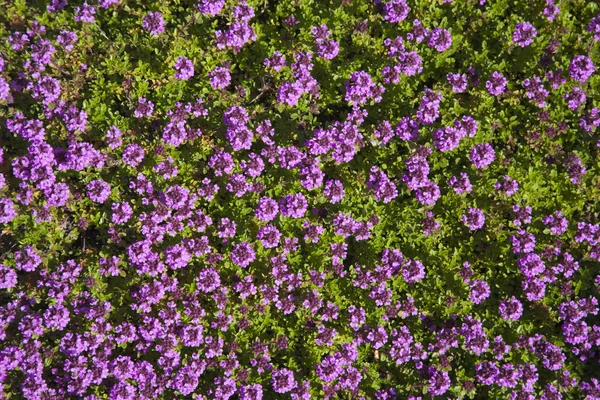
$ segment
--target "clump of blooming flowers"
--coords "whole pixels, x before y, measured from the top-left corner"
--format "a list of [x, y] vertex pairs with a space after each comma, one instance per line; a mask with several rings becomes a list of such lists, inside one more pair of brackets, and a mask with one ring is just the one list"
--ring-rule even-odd
[[287, 4], [216, 0], [153, 4], [102, 0], [69, 6], [65, 0], [51, 0], [43, 8], [4, 3], [5, 27], [0, 49], [0, 381], [3, 397], [33, 399], [90, 399], [200, 398], [253, 400], [281, 397], [302, 400], [313, 398], [402, 399], [473, 397], [512, 399], [600, 398], [600, 383], [594, 375], [599, 343], [600, 230], [593, 200], [600, 196], [596, 166], [600, 113], [595, 100], [600, 18], [587, 2], [516, 2], [518, 12], [486, 2], [431, 2], [424, 8], [405, 0], [330, 3], [301, 0]]

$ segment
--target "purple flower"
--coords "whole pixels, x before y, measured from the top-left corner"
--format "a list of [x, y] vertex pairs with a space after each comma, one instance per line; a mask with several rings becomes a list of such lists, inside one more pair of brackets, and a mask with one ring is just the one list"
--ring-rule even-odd
[[497, 96], [504, 93], [508, 81], [500, 72], [496, 71], [490, 75], [490, 80], [486, 81], [486, 87], [489, 93], [495, 96]]
[[498, 373], [499, 375], [499, 370], [493, 362], [484, 361], [475, 365], [475, 372], [477, 380], [485, 385], [489, 386], [495, 383], [497, 379]]
[[566, 158], [564, 162], [565, 167], [570, 177], [570, 183], [576, 184], [580, 182], [582, 176], [586, 174], [587, 170], [585, 166], [579, 157], [576, 153], [569, 153]]
[[402, 276], [407, 283], [414, 283], [422, 280], [425, 276], [425, 267], [420, 261], [416, 260], [408, 260], [404, 262], [404, 263], [401, 269]]
[[93, 201], [99, 203], [103, 203], [107, 199], [110, 194], [110, 185], [102, 180], [93, 180], [88, 184], [87, 189], [87, 193], [89, 198]]
[[145, 155], [145, 152], [142, 147], [137, 144], [131, 144], [126, 146], [122, 153], [123, 161], [127, 164], [134, 168], [141, 163]]
[[216, 37], [215, 44], [218, 49], [232, 48], [235, 52], [239, 52], [245, 44], [256, 39], [257, 37], [252, 27], [248, 25], [248, 21], [237, 21], [232, 23], [227, 31], [218, 30], [214, 33]]
[[0, 77], [0, 101], [8, 101], [10, 94], [10, 87], [5, 78], [4, 77]]
[[299, 218], [303, 218], [307, 210], [308, 203], [305, 197], [302, 193], [297, 193], [295, 194], [290, 194], [286, 196], [279, 201], [279, 207], [282, 215], [286, 217]]
[[468, 176], [465, 172], [461, 172], [459, 176], [452, 176], [449, 181], [448, 185], [453, 188], [454, 192], [457, 194], [465, 193], [469, 193], [473, 190]]
[[192, 62], [190, 59], [183, 57], [178, 57], [174, 65], [174, 67], [177, 71], [174, 76], [177, 79], [183, 80], [187, 80], [194, 76], [194, 67]]
[[345, 98], [346, 102], [351, 102], [356, 105], [361, 105], [366, 103], [370, 98], [376, 103], [381, 101], [381, 95], [384, 91], [383, 86], [376, 84], [368, 73], [364, 71], [357, 71], [352, 73], [349, 80], [345, 82], [346, 93]]
[[14, 203], [10, 199], [6, 198], [0, 198], [0, 223], [8, 223], [12, 221], [17, 215], [17, 213], [14, 207]]
[[397, 124], [395, 128], [395, 133], [401, 140], [408, 141], [414, 140], [418, 138], [419, 134], [419, 126], [417, 122], [409, 117], [403, 117]]
[[10, 289], [16, 287], [18, 277], [16, 272], [11, 268], [0, 263], [0, 289]]
[[33, 98], [43, 98], [43, 104], [47, 105], [50, 103], [55, 103], [58, 99], [61, 93], [61, 88], [60, 81], [54, 78], [45, 76], [41, 77], [35, 86], [32, 95]]
[[384, 4], [384, 19], [392, 23], [397, 23], [401, 22], [407, 18], [409, 10], [409, 8], [405, 0], [390, 0], [388, 3]]
[[526, 97], [532, 100], [538, 107], [543, 108], [547, 105], [546, 98], [549, 93], [545, 88], [542, 82], [540, 77], [534, 76], [532, 79], [528, 78], [523, 81], [523, 86], [526, 90]]
[[476, 208], [469, 208], [466, 213], [461, 216], [461, 221], [471, 230], [475, 230], [479, 229], [483, 227], [485, 220], [484, 212]]
[[153, 113], [154, 108], [154, 104], [150, 101], [143, 97], [138, 98], [138, 107], [137, 105], [135, 112], [134, 110], [134, 115], [136, 118], [151, 117]]
[[507, 175], [505, 175], [499, 181], [494, 184], [494, 188], [501, 193], [507, 196], [511, 196], [517, 192], [518, 188], [518, 182]]
[[268, 197], [261, 197], [257, 205], [255, 213], [258, 219], [265, 222], [270, 222], [276, 217], [279, 212], [279, 208], [278, 203], [274, 200]]
[[450, 151], [458, 147], [459, 144], [464, 132], [459, 129], [455, 127], [444, 127], [437, 130], [433, 133], [434, 144], [441, 152]]
[[149, 12], [143, 19], [142, 26], [153, 35], [157, 36], [161, 33], [164, 32], [164, 28], [165, 24], [162, 14], [159, 12]]
[[546, 216], [542, 218], [542, 222], [549, 228], [551, 233], [555, 235], [560, 235], [566, 232], [568, 225], [568, 221], [563, 215], [561, 211], [556, 211], [554, 214]]
[[428, 44], [429, 46], [435, 48], [438, 52], [442, 52], [448, 49], [452, 44], [452, 36], [448, 30], [441, 28], [435, 28], [429, 33]]
[[504, 320], [511, 321], [515, 321], [519, 319], [522, 315], [523, 309], [521, 302], [513, 296], [507, 300], [503, 300], [500, 302], [499, 311], [500, 315]]
[[541, 279], [537, 278], [528, 278], [522, 283], [522, 288], [526, 296], [527, 300], [532, 301], [538, 301], [543, 299], [545, 294], [546, 285]]
[[109, 147], [114, 150], [122, 145], [122, 134], [121, 130], [117, 127], [113, 125], [106, 132], [106, 142]]
[[331, 33], [329, 29], [326, 24], [322, 24], [317, 26], [313, 26], [311, 29], [311, 33], [312, 33], [314, 38], [317, 43], [321, 43], [330, 37]]
[[224, 89], [230, 84], [231, 78], [229, 71], [225, 68], [221, 67], [217, 67], [209, 72], [210, 83], [213, 88], [218, 89]]
[[480, 280], [476, 280], [470, 283], [470, 294], [469, 299], [475, 304], [479, 304], [490, 296], [490, 288], [486, 281]]
[[569, 76], [573, 79], [577, 81], [582, 83], [586, 81], [596, 70], [590, 58], [586, 56], [582, 55], [578, 55], [573, 58], [570, 64], [569, 69]]
[[330, 60], [334, 58], [338, 55], [339, 51], [339, 43], [334, 40], [329, 40], [322, 43], [317, 44], [317, 55], [322, 58], [326, 60]]
[[450, 387], [451, 381], [447, 372], [445, 371], [439, 370], [434, 367], [430, 367], [430, 371], [431, 376], [429, 380], [429, 384], [428, 393], [433, 396], [439, 396], [444, 394]]
[[118, 203], [113, 203], [111, 207], [112, 211], [111, 221], [116, 224], [119, 225], [123, 224], [128, 221], [131, 217], [133, 213], [133, 209], [128, 202], [116, 202]]
[[87, 1], [81, 6], [75, 7], [75, 20], [78, 22], [82, 22], [93, 23], [95, 19], [94, 15], [96, 12], [95, 8], [87, 3]]
[[244, 268], [248, 266], [252, 262], [256, 259], [256, 254], [254, 250], [250, 244], [246, 242], [242, 242], [236, 245], [235, 245], [231, 252], [230, 256], [233, 263], [239, 266]]
[[280, 240], [281, 234], [279, 230], [274, 226], [268, 223], [268, 225], [261, 227], [258, 232], [257, 237], [261, 242], [264, 248], [274, 248], [278, 246]]
[[541, 258], [537, 254], [533, 253], [528, 253], [518, 261], [518, 265], [522, 274], [526, 277], [530, 278], [540, 274], [545, 271], [545, 266]]
[[272, 380], [273, 390], [278, 393], [286, 393], [292, 390], [297, 387], [297, 382], [295, 381], [293, 371], [285, 368], [275, 369], [272, 372]]
[[417, 111], [417, 118], [419, 122], [428, 125], [433, 123], [439, 116], [439, 109], [440, 103], [443, 97], [441, 93], [436, 93], [428, 88], [424, 90], [422, 100]]
[[381, 201], [388, 203], [398, 196], [396, 185], [388, 178], [386, 174], [377, 167], [373, 166], [371, 170], [367, 184], [367, 187], [374, 191], [376, 200]]
[[226, 0], [201, 0], [195, 7], [203, 14], [211, 16], [215, 16], [219, 14], [224, 6]]
[[472, 163], [475, 167], [479, 169], [483, 168], [487, 166], [493, 162], [495, 158], [495, 153], [493, 147], [487, 143], [477, 145], [471, 150], [470, 155], [470, 159]]
[[344, 189], [343, 185], [340, 181], [336, 180], [328, 180], [325, 184], [324, 188], [323, 193], [330, 203], [335, 204], [339, 202], [343, 199], [344, 195]]
[[241, 386], [238, 390], [239, 400], [261, 400], [263, 397], [263, 388], [261, 384], [256, 383], [254, 384], [246, 384]]
[[431, 181], [427, 181], [418, 188], [416, 194], [416, 198], [421, 204], [429, 206], [433, 206], [441, 194], [438, 186], [435, 182]]
[[15, 251], [14, 256], [15, 262], [17, 269], [28, 272], [34, 272], [41, 263], [41, 258], [36, 252], [33, 247], [29, 246], [25, 246], [22, 251]]
[[429, 235], [433, 233], [440, 227], [440, 222], [436, 221], [433, 213], [429, 211], [427, 211], [426, 216], [422, 221], [423, 227], [423, 234], [425, 235]]
[[[228, 218], [222, 218], [219, 224], [217, 234], [219, 238], [226, 239], [235, 237], [237, 224], [233, 221]], [[226, 240], [223, 241], [226, 242]]]
[[207, 293], [211, 293], [217, 289], [221, 286], [221, 282], [220, 277], [217, 271], [213, 268], [207, 268], [209, 269], [204, 269], [200, 272], [196, 281], [198, 288], [201, 292]]
[[537, 32], [535, 28], [531, 23], [527, 22], [522, 22], [515, 25], [515, 31], [513, 34], [513, 42], [520, 47], [524, 47], [529, 46], [537, 35]]
[[566, 92], [563, 97], [567, 102], [569, 109], [574, 111], [578, 109], [582, 104], [585, 104], [586, 100], [586, 96], [584, 91], [580, 87], [574, 86], [570, 92]]
[[66, 30], [61, 30], [58, 36], [57, 37], [57, 43], [61, 44], [66, 51], [69, 52], [73, 50], [74, 44], [78, 40], [77, 35], [73, 32]]
[[451, 73], [447, 74], [447, 80], [450, 85], [451, 85], [452, 89], [453, 92], [458, 93], [462, 93], [466, 90], [467, 86], [467, 79], [466, 74], [458, 74]]
[[589, 32], [594, 33], [594, 41], [600, 41], [600, 15], [597, 15], [590, 20], [590, 22], [587, 27], [587, 31]]

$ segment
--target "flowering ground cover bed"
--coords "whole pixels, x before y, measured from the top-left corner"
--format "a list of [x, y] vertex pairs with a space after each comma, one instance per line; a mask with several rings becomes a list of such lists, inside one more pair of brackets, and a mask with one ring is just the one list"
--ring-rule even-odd
[[132, 1], [128, 0], [44, 1], [0, 1], [0, 397], [10, 399], [413, 399], [600, 399], [600, 324], [598, 299], [600, 287], [600, 109], [600, 5], [595, 1], [511, 0], [218, 0]]

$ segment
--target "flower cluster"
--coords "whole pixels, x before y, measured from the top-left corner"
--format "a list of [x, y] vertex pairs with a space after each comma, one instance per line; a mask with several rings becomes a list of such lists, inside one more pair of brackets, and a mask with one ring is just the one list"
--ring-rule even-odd
[[104, 0], [68, 5], [66, 0], [51, 0], [43, 7], [3, 1], [0, 59], [0, 397], [32, 399], [241, 399], [419, 399], [426, 398], [553, 399], [600, 399], [599, 360], [600, 226], [597, 213], [600, 110], [597, 103], [600, 21], [596, 5], [585, 1], [511, 2], [510, 7], [483, 0], [472, 2], [395, 0], [323, 2], [307, 0], [284, 2], [205, 0], [151, 3]]

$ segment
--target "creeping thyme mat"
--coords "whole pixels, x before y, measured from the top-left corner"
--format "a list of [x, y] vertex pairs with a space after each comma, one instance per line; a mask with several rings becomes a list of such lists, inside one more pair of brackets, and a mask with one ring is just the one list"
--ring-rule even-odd
[[591, 0], [187, 0], [165, 1], [99, 0], [0, 0], [0, 397], [8, 399], [235, 399], [508, 399], [517, 400], [600, 399], [600, 292], [600, 109], [600, 4]]

